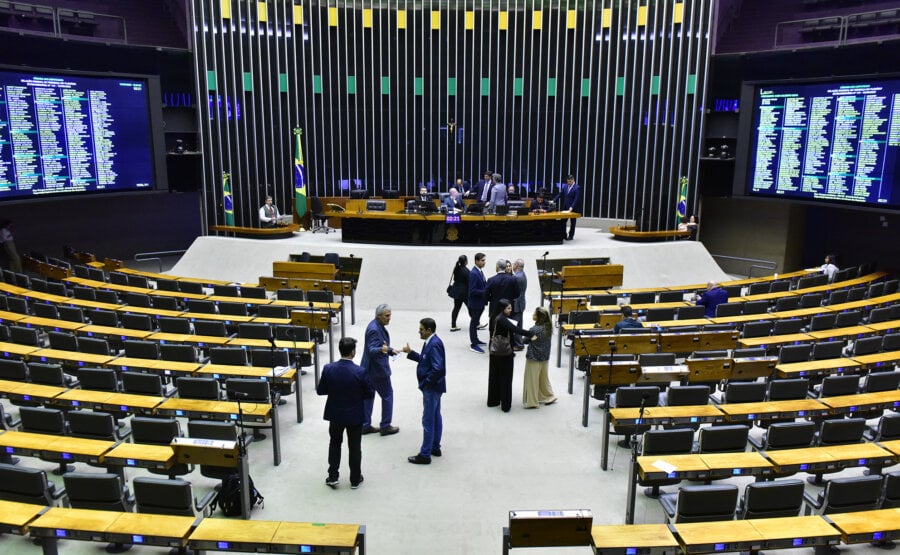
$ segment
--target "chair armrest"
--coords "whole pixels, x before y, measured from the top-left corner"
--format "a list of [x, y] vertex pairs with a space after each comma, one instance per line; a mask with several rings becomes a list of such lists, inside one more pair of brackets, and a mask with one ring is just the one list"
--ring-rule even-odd
[[76, 388], [80, 386], [80, 381], [76, 379], [73, 377], [71, 378], [67, 377], [64, 379], [66, 387], [71, 388]]
[[118, 439], [117, 443], [125, 442], [123, 441], [132, 435], [132, 429], [127, 427], [121, 427], [116, 430], [115, 434]]
[[21, 423], [21, 419], [14, 419], [11, 414], [6, 414], [5, 417], [4, 427], [11, 430], [18, 430]]
[[762, 452], [763, 448], [763, 443], [762, 439], [758, 439], [751, 436], [748, 438], [748, 442], [756, 451]]
[[675, 517], [677, 500], [677, 493], [664, 493], [659, 496], [659, 501], [666, 515], [668, 521]]
[[[55, 489], [51, 493], [50, 491], [52, 499], [58, 500], [66, 496], [66, 492], [65, 487]], [[67, 496], [64, 502], [68, 506], [68, 501]]]
[[817, 498], [812, 496], [808, 493], [804, 492], [803, 499], [806, 504], [804, 514], [808, 515], [812, 514], [812, 509], [818, 510], [821, 509], [824, 503], [820, 503]]
[[217, 496], [218, 492], [214, 489], [206, 494], [198, 501], [195, 496], [194, 502], [197, 512], [206, 517], [211, 516], [212, 512], [210, 505], [213, 499]]

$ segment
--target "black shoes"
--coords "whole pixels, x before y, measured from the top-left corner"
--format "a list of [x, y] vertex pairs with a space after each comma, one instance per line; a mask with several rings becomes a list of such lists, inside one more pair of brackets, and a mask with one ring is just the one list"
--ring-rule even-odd
[[362, 429], [362, 434], [365, 435], [379, 432], [379, 429], [372, 426], [367, 426]]
[[339, 478], [337, 477], [329, 477], [327, 478], [326, 479], [325, 484], [333, 489], [337, 489], [337, 487], [339, 483]]
[[387, 426], [387, 427], [380, 429], [380, 435], [385, 436], [391, 435], [395, 434], [399, 432], [399, 427], [393, 426]]
[[434, 457], [440, 457], [442, 456], [442, 452], [440, 448], [436, 448], [438, 449], [432, 449], [431, 454]]
[[351, 482], [351, 489], [358, 489], [364, 480], [364, 476], [360, 476], [359, 481], [355, 482]]
[[431, 457], [425, 457], [420, 454], [416, 454], [416, 455], [408, 457], [408, 462], [419, 465], [426, 465], [431, 464]]

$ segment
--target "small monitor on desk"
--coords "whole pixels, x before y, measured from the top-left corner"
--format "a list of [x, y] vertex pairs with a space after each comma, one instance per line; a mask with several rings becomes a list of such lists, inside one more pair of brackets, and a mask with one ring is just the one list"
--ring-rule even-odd
[[354, 189], [350, 191], [350, 199], [364, 199], [368, 198], [368, 191], [365, 189]]
[[386, 210], [386, 202], [383, 200], [367, 200], [366, 205], [366, 211], [370, 212], [374, 211], [383, 212]]
[[386, 199], [396, 199], [400, 197], [400, 193], [399, 189], [382, 189], [382, 197]]
[[484, 210], [484, 204], [476, 202], [477, 203], [468, 204], [465, 210], [465, 213], [470, 214], [482, 214]]
[[510, 208], [509, 206], [505, 205], [499, 205], [495, 207], [495, 215], [502, 216], [508, 215]]
[[428, 201], [418, 201], [416, 206], [418, 211], [424, 213], [430, 213], [437, 212], [437, 207], [434, 203], [432, 199]]

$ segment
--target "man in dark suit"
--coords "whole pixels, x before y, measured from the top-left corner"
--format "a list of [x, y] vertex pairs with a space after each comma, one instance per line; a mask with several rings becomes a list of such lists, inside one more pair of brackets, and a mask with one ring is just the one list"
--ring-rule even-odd
[[494, 321], [498, 314], [503, 310], [499, 302], [504, 299], [516, 299], [519, 295], [519, 287], [515, 277], [511, 274], [511, 264], [508, 272], [507, 266], [510, 264], [504, 259], [499, 259], [496, 264], [496, 274], [487, 280], [485, 290], [485, 302], [488, 306], [489, 318], [489, 330], [493, 336]]
[[441, 397], [446, 391], [445, 377], [446, 373], [446, 359], [444, 346], [441, 339], [435, 334], [436, 324], [432, 318], [425, 318], [419, 321], [419, 337], [425, 341], [421, 354], [411, 350], [407, 343], [403, 348], [403, 352], [407, 353], [407, 358], [417, 362], [416, 373], [419, 387], [423, 396], [423, 442], [418, 453], [407, 458], [409, 462], [415, 464], [430, 464], [432, 456], [441, 457], [441, 448], [442, 428]]
[[[559, 212], [573, 212], [580, 209], [581, 197], [581, 187], [576, 184], [574, 175], [567, 175], [566, 184], [561, 187], [560, 191], [553, 200], [557, 204]], [[567, 240], [573, 240], [577, 219], [573, 218], [569, 220], [570, 224]]]
[[466, 208], [459, 194], [459, 191], [455, 188], [450, 188], [448, 196], [443, 199], [443, 204], [446, 208], [447, 213], [460, 213]]
[[474, 198], [478, 199], [478, 201], [484, 204], [488, 203], [490, 199], [490, 192], [494, 184], [493, 177], [492, 179], [493, 172], [489, 171], [485, 171], [482, 180], [476, 183], [473, 193]]
[[385, 304], [381, 304], [376, 309], [375, 318], [366, 327], [364, 350], [361, 362], [361, 366], [365, 369], [369, 380], [381, 399], [381, 421], [378, 429], [371, 425], [375, 397], [365, 400], [365, 415], [362, 433], [367, 434], [378, 432], [383, 436], [396, 434], [400, 428], [391, 425], [393, 406], [393, 392], [391, 380], [391, 373], [389, 357], [400, 352], [390, 347], [390, 337], [386, 327], [390, 322], [391, 316], [391, 308]]
[[461, 178], [457, 178], [453, 187], [457, 189], [461, 196], [465, 198], [470, 198], [473, 190], [471, 183]]
[[329, 487], [336, 488], [339, 482], [339, 472], [343, 434], [346, 429], [348, 444], [351, 489], [357, 489], [364, 479], [361, 470], [361, 440], [365, 400], [373, 398], [374, 390], [366, 377], [364, 369], [353, 362], [356, 352], [356, 339], [345, 337], [340, 340], [338, 347], [341, 357], [338, 361], [325, 365], [319, 382], [316, 388], [318, 395], [327, 395], [323, 418], [329, 422], [329, 434], [328, 475], [325, 482]]
[[485, 253], [476, 253], [474, 260], [474, 266], [470, 272], [468, 296], [466, 304], [470, 315], [469, 333], [470, 337], [470, 350], [481, 354], [485, 351], [480, 347], [487, 344], [478, 339], [477, 332], [479, 328], [479, 322], [485, 306], [485, 289], [486, 283], [482, 269], [485, 264]]

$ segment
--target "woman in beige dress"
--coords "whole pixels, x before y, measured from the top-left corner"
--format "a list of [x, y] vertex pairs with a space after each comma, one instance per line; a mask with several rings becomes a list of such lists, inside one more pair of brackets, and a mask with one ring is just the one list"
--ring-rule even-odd
[[523, 394], [523, 408], [537, 408], [542, 404], [553, 404], [557, 399], [549, 382], [548, 371], [552, 334], [552, 325], [549, 313], [544, 307], [537, 307], [533, 314], [534, 325], [529, 331], [525, 340], [529, 343], [526, 353]]

